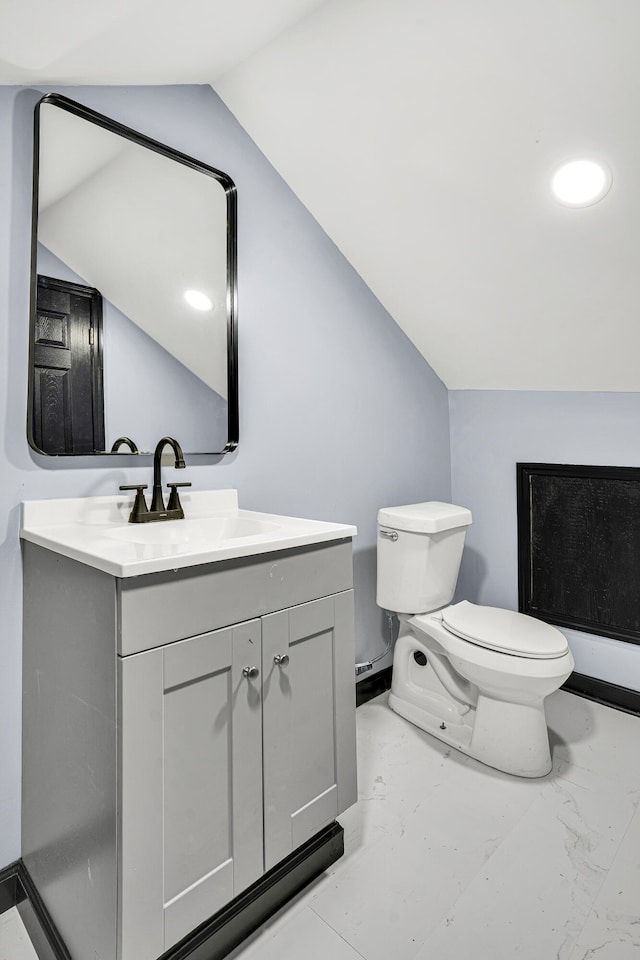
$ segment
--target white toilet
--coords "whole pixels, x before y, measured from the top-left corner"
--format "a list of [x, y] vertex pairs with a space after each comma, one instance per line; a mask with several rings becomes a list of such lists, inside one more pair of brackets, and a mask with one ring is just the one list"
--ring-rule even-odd
[[438, 501], [381, 509], [378, 514], [377, 605], [399, 615], [400, 628], [394, 654], [392, 687], [388, 704], [396, 712], [444, 742], [497, 769], [524, 777], [541, 777], [551, 770], [551, 760], [543, 699], [561, 686], [575, 667], [564, 635], [550, 625], [516, 612], [462, 602], [452, 605], [466, 531], [472, 519], [470, 510]]

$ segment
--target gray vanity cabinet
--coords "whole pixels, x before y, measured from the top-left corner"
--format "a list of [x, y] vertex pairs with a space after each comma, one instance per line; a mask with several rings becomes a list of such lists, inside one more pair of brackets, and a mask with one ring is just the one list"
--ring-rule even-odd
[[23, 858], [74, 959], [98, 956], [103, 960], [154, 960], [321, 830], [356, 800], [353, 602], [350, 541], [344, 541], [173, 572], [121, 580], [27, 542], [24, 546], [25, 584], [24, 631]]
[[[119, 666], [121, 698], [122, 854], [122, 960], [137, 960], [162, 953], [330, 822], [353, 801], [353, 759], [350, 738], [344, 736], [345, 724], [336, 714], [336, 689], [353, 615], [351, 591], [121, 659]], [[156, 947], [149, 950], [149, 931], [155, 931]]]

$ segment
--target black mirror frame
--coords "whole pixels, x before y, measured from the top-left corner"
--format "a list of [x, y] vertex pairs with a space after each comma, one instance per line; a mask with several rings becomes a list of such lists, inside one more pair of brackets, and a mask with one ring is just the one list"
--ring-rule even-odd
[[[227, 442], [221, 451], [184, 451], [191, 456], [218, 456], [234, 451], [239, 443], [237, 300], [237, 192], [235, 184], [227, 174], [172, 148], [60, 94], [48, 93], [39, 100], [35, 107], [34, 116], [30, 289], [28, 393], [27, 400], [27, 437], [30, 447], [39, 454], [46, 456], [115, 456], [111, 451], [96, 451], [92, 453], [45, 453], [34, 443], [33, 428], [34, 377], [32, 373], [34, 364], [34, 340], [36, 316], [37, 278], [37, 243], [40, 157], [40, 107], [46, 103], [52, 104], [87, 121], [217, 180], [225, 191], [227, 204], [227, 418], [228, 425]], [[142, 453], [135, 457], [154, 455]]]

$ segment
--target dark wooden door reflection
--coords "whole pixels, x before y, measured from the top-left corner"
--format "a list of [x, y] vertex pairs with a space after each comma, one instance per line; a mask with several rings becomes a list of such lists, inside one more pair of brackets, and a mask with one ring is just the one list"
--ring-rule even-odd
[[33, 358], [34, 372], [32, 422], [31, 426], [34, 445], [46, 454], [91, 454], [105, 449], [104, 407], [102, 361], [102, 297], [96, 289], [48, 277], [38, 276]]

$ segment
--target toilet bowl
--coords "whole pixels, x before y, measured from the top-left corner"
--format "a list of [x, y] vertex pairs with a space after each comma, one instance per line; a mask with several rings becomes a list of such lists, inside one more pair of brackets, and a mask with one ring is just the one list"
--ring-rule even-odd
[[444, 742], [497, 769], [524, 777], [541, 777], [549, 772], [552, 766], [543, 700], [566, 680], [575, 665], [564, 635], [548, 624], [522, 614], [463, 601], [452, 605], [466, 529], [472, 519], [468, 509], [433, 502], [384, 509], [379, 512], [378, 563], [378, 604], [399, 614], [400, 628], [394, 652], [393, 677], [389, 705], [398, 714]]

